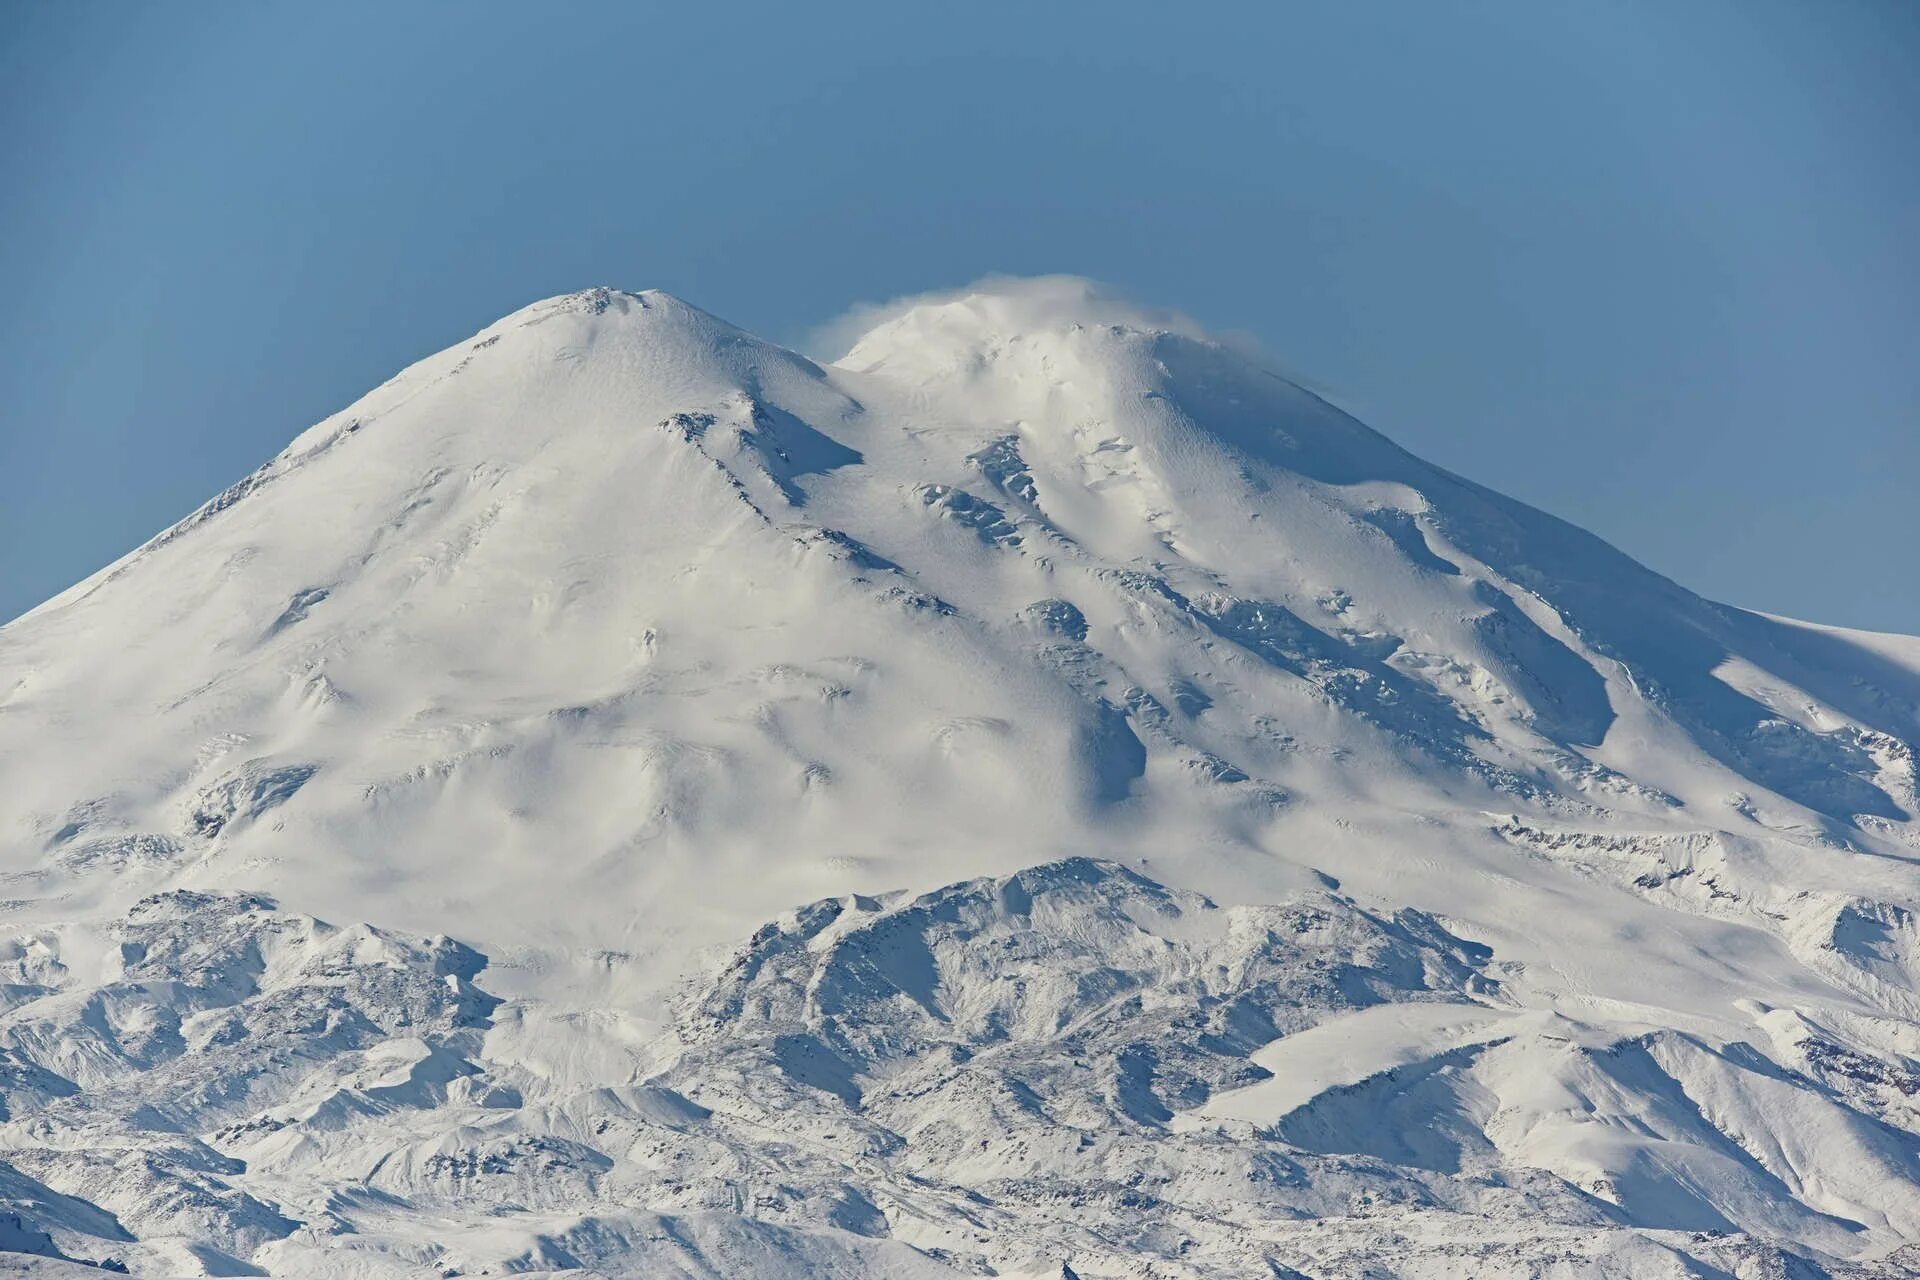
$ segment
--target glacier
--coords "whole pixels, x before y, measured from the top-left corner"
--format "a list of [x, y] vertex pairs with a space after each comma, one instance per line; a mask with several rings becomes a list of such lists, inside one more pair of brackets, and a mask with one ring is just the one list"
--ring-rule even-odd
[[406, 370], [120, 561], [0, 630], [0, 1270], [27, 1275], [794, 1277], [1875, 1277], [1920, 1274], [1920, 639], [1828, 628], [1709, 602], [1574, 527], [1430, 465], [1198, 326], [1053, 279], [997, 282], [873, 313], [831, 364], [767, 343], [665, 293], [594, 289], [536, 303]]

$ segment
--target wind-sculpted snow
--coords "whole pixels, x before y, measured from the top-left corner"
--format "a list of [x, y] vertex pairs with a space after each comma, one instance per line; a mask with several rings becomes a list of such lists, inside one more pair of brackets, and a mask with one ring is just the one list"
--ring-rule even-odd
[[110, 1261], [141, 1274], [1031, 1277], [1872, 1276], [1920, 1270], [1920, 641], [1819, 628], [1705, 602], [1579, 531], [1430, 466], [1228, 347], [1059, 281], [1007, 285], [891, 309], [835, 365], [819, 366], [662, 294], [595, 290], [534, 305], [396, 376], [161, 536], [0, 632], [0, 1244], [32, 1275]]

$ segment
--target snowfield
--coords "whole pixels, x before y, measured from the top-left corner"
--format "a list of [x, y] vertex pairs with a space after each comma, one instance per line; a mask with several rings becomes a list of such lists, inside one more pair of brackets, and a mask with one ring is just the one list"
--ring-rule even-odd
[[1870, 1277], [1920, 1274], [1920, 640], [1828, 629], [1708, 603], [1579, 530], [1431, 466], [1184, 322], [1152, 319], [1070, 280], [1004, 283], [884, 312], [837, 363], [821, 367], [664, 294], [595, 290], [535, 304], [401, 373], [159, 537], [0, 632], [0, 1274], [380, 1278], [521, 1274], [719, 1278]]

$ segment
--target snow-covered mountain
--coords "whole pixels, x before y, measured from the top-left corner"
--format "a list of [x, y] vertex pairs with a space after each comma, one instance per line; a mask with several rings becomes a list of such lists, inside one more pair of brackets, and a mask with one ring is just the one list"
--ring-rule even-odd
[[559, 1271], [646, 1277], [1840, 1276], [1920, 1272], [1920, 640], [1822, 628], [1708, 603], [1579, 530], [1431, 466], [1228, 347], [1058, 280], [978, 290], [891, 312], [825, 367], [662, 294], [596, 290], [535, 304], [400, 374], [147, 545], [0, 632], [0, 1244], [49, 1276], [108, 1259], [141, 1274], [408, 1277]]

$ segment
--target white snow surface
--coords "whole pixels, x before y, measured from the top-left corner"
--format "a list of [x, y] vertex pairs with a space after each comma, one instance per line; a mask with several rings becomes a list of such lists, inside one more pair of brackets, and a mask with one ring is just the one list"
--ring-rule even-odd
[[998, 284], [886, 310], [836, 364], [818, 365], [664, 294], [599, 289], [535, 304], [399, 374], [146, 546], [0, 631], [0, 1242], [0, 1273], [295, 1276], [1076, 1277], [1882, 1276], [1920, 1272], [1919, 640], [1818, 627], [1708, 603], [1577, 529], [1431, 466], [1204, 332], [1054, 281]]

